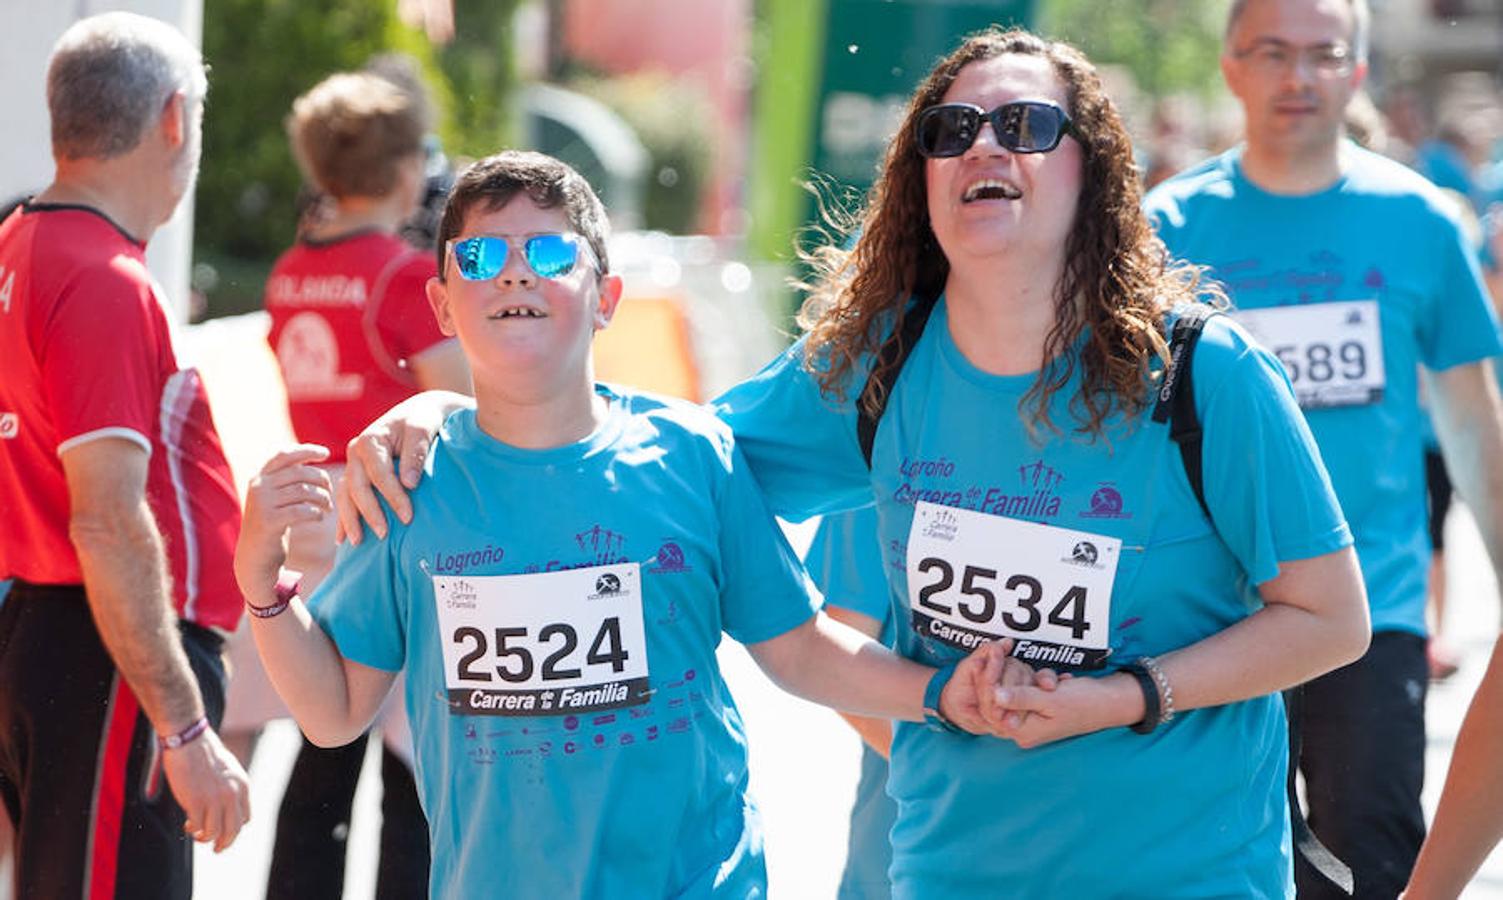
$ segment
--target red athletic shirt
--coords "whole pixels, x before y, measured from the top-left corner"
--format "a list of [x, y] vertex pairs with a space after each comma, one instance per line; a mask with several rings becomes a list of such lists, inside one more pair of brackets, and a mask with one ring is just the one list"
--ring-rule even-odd
[[73, 206], [26, 204], [0, 224], [0, 576], [41, 584], [82, 584], [79, 559], [68, 535], [70, 502], [60, 454], [95, 438], [116, 437], [133, 441], [150, 453], [146, 493], [165, 545], [178, 615], [197, 624], [233, 630], [239, 621], [242, 599], [233, 577], [232, 558], [240, 522], [239, 500], [198, 373], [177, 366], [168, 320], [146, 268], [143, 247], [96, 210]]
[[328, 446], [333, 464], [344, 461], [346, 442], [387, 409], [419, 390], [406, 360], [444, 340], [426, 298], [424, 284], [437, 273], [433, 255], [416, 250], [393, 234], [366, 232], [327, 242], [301, 241], [279, 258], [267, 283], [265, 302], [273, 322], [268, 339], [279, 361], [288, 393], [291, 421], [298, 440]]

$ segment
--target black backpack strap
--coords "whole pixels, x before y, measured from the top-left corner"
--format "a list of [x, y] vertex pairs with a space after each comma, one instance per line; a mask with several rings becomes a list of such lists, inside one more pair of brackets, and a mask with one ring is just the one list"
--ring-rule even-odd
[[[1178, 445], [1187, 477], [1201, 507], [1209, 520], [1210, 514], [1204, 492], [1202, 460], [1203, 433], [1195, 406], [1192, 371], [1193, 352], [1207, 320], [1217, 311], [1210, 306], [1196, 305], [1188, 308], [1174, 324], [1170, 339], [1170, 362], [1159, 391], [1152, 415], [1153, 422], [1169, 423], [1171, 439]], [[1302, 689], [1298, 686], [1283, 693], [1289, 729], [1289, 766], [1286, 786], [1294, 847], [1300, 856], [1324, 878], [1350, 896], [1354, 890], [1354, 879], [1350, 868], [1322, 843], [1309, 827], [1298, 799], [1295, 779], [1301, 752]]]
[[1188, 308], [1176, 321], [1171, 332], [1169, 347], [1170, 361], [1164, 375], [1152, 414], [1152, 421], [1159, 423], [1169, 422], [1171, 439], [1178, 445], [1187, 477], [1195, 497], [1209, 520], [1210, 512], [1204, 493], [1202, 458], [1203, 433], [1195, 406], [1192, 362], [1194, 349], [1203, 331], [1206, 321], [1217, 310], [1208, 306], [1197, 304]]
[[[938, 294], [930, 295], [918, 295], [904, 313], [899, 326], [880, 348], [862, 391], [857, 397], [857, 435], [866, 465], [870, 470], [876, 430], [904, 364], [919, 339], [938, 300]], [[874, 414], [868, 412], [862, 400], [872, 389], [874, 384], [880, 384], [878, 408]]]

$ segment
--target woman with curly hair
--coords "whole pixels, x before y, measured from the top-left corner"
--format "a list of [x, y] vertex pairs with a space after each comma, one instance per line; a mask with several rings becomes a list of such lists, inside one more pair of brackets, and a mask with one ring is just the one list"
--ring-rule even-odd
[[[900, 809], [892, 834], [894, 897], [1293, 897], [1286, 785], [1287, 728], [1279, 691], [1358, 658], [1367, 643], [1366, 607], [1349, 532], [1278, 361], [1222, 315], [1206, 319], [1188, 374], [1170, 368], [1169, 329], [1216, 292], [1170, 261], [1143, 214], [1128, 136], [1092, 65], [1076, 50], [1017, 30], [976, 33], [934, 68], [911, 100], [849, 249], [820, 249], [801, 320], [808, 335], [718, 403], [776, 512], [793, 519], [876, 503], [900, 653], [942, 667], [986, 640], [1012, 638], [1014, 655], [1037, 668], [1036, 684], [989, 691], [988, 717], [1005, 742], [953, 733], [943, 721], [895, 724], [889, 789]], [[1201, 503], [1168, 428], [1150, 415], [1156, 393], [1192, 374], [1194, 409], [1202, 429]], [[385, 423], [355, 449], [388, 497], [399, 494], [377, 432], [402, 433]], [[340, 498], [345, 529], [359, 529], [354, 495]]]
[[[1203, 511], [1167, 429], [1148, 414], [1166, 362], [1170, 323], [1214, 291], [1168, 258], [1145, 218], [1128, 136], [1090, 63], [1074, 49], [1019, 31], [978, 33], [935, 67], [911, 100], [849, 250], [819, 250], [812, 291], [801, 315], [807, 338], [719, 401], [776, 512], [793, 517], [876, 501], [903, 654], [937, 665], [950, 661], [980, 639], [1013, 637], [1016, 657], [1071, 676], [1054, 689], [1000, 689], [994, 720], [1009, 744], [897, 724], [889, 786], [901, 809], [893, 832], [895, 896], [1292, 896], [1284, 714], [1277, 692], [1357, 658], [1368, 639], [1364, 600], [1348, 529], [1278, 362], [1223, 316], [1210, 316], [1193, 356], [1194, 405], [1203, 429]], [[896, 379], [892, 346], [914, 332], [894, 325], [933, 306]], [[856, 421], [881, 414], [865, 465]]]

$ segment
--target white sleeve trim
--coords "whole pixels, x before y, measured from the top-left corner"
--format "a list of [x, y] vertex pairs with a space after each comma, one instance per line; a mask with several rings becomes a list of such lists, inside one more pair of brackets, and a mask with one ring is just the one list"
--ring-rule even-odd
[[150, 458], [152, 447], [150, 440], [136, 429], [115, 426], [98, 429], [75, 436], [60, 443], [56, 449], [56, 453], [60, 456], [67, 451], [83, 444], [102, 438], [123, 438], [140, 446]]

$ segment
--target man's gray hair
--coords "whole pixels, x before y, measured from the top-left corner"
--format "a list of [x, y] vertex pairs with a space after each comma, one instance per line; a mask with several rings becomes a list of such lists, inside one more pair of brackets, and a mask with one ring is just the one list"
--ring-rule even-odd
[[180, 90], [192, 104], [205, 96], [207, 80], [200, 52], [177, 30], [160, 20], [125, 12], [109, 12], [78, 21], [63, 34], [53, 49], [47, 74], [47, 99], [51, 120], [51, 137], [54, 156], [66, 159], [94, 158], [107, 159], [127, 153], [137, 146], [148, 128], [157, 122], [166, 101]]
[[[1365, 61], [1368, 57], [1370, 44], [1371, 14], [1367, 0], [1346, 0], [1352, 10], [1355, 23], [1351, 49], [1356, 60]], [[1233, 28], [1248, 4], [1249, 0], [1232, 0], [1226, 22], [1225, 36], [1229, 38]]]

